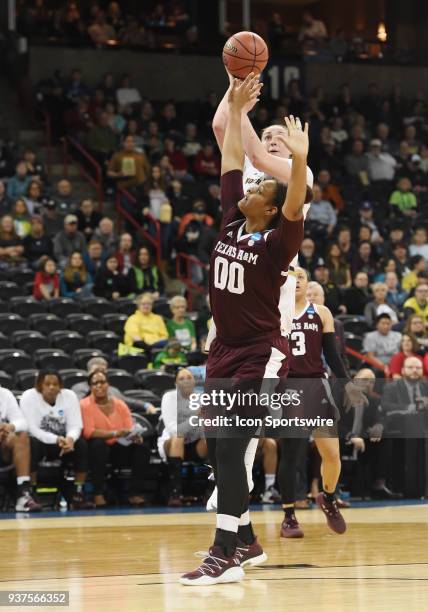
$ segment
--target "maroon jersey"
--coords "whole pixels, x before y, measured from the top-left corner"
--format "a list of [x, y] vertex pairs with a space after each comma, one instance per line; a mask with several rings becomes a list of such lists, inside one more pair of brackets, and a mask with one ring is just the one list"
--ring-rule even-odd
[[295, 378], [303, 378], [326, 377], [326, 372], [322, 358], [323, 323], [314, 304], [308, 304], [302, 313], [294, 318], [292, 324], [292, 332], [290, 338], [290, 365], [289, 376]]
[[297, 253], [303, 238], [303, 219], [296, 221], [289, 221], [281, 213], [277, 228], [249, 234], [245, 231], [245, 218], [236, 205], [243, 197], [242, 171], [232, 170], [221, 177], [221, 201], [223, 213], [223, 219], [217, 242], [212, 253], [210, 263], [210, 303], [218, 338], [224, 344], [234, 346], [248, 344], [265, 338], [267, 334], [280, 334], [280, 314], [278, 306], [281, 285], [286, 281], [286, 271], [290, 262]]

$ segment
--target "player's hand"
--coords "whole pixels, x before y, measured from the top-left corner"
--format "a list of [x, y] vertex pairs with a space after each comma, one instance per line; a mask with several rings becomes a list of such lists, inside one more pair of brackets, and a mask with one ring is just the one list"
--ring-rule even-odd
[[350, 442], [358, 452], [364, 452], [365, 450], [365, 443], [363, 438], [359, 437], [354, 437], [352, 438], [351, 438]]
[[231, 109], [242, 111], [247, 104], [251, 102], [257, 102], [262, 85], [259, 81], [259, 75], [254, 76], [254, 73], [250, 73], [244, 81], [235, 78], [232, 85], [229, 90], [228, 103]]
[[353, 407], [364, 407], [369, 403], [367, 398], [360, 387], [350, 380], [345, 386], [345, 391], [348, 399], [350, 403]]
[[292, 115], [284, 118], [287, 130], [287, 135], [282, 135], [284, 134], [277, 135], [278, 140], [281, 140], [288, 150], [296, 157], [307, 157], [309, 147], [308, 128], [308, 123], [306, 122], [303, 129], [299, 118]]

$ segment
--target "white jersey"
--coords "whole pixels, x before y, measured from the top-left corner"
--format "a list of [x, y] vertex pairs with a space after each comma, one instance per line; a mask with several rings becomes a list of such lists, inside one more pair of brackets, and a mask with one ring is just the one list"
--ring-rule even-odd
[[17, 401], [12, 392], [4, 388], [0, 388], [0, 424], [5, 423], [13, 424], [16, 432], [27, 431], [27, 424], [25, 418], [18, 405]]
[[[283, 335], [288, 335], [291, 333], [292, 323], [294, 317], [295, 301], [296, 279], [292, 270], [288, 272], [286, 282], [281, 286], [280, 295], [279, 308], [281, 315], [281, 331]], [[260, 171], [254, 167], [249, 158], [245, 155], [243, 174], [243, 185], [244, 193], [252, 187], [260, 183], [268, 177], [264, 172]], [[307, 167], [307, 184], [311, 189], [313, 185], [313, 174], [309, 167]], [[298, 264], [298, 255], [296, 255], [290, 264], [290, 268], [295, 268]], [[305, 219], [310, 206], [309, 204], [305, 204], [303, 214]], [[284, 158], [285, 162], [292, 166], [292, 158]], [[287, 274], [285, 270], [283, 274]]]

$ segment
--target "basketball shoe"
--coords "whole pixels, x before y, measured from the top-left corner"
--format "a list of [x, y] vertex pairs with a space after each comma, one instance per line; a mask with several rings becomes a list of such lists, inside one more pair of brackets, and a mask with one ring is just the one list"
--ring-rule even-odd
[[346, 523], [338, 507], [336, 498], [331, 502], [327, 500], [323, 492], [322, 492], [317, 495], [316, 499], [316, 503], [326, 516], [328, 526], [335, 532], [339, 534], [343, 534], [346, 530]]
[[239, 559], [236, 554], [230, 557], [226, 557], [221, 547], [216, 546], [212, 546], [209, 550], [208, 556], [204, 560], [198, 568], [181, 576], [180, 583], [187, 586], [207, 586], [222, 583], [238, 582], [245, 576], [244, 571], [240, 565]]
[[235, 554], [235, 557], [239, 560], [241, 567], [249, 566], [252, 567], [257, 566], [261, 564], [267, 560], [267, 555], [258, 541], [256, 536], [254, 542], [250, 545], [246, 544], [239, 540], [238, 541]]
[[281, 524], [280, 537], [283, 538], [304, 538], [304, 533], [299, 524], [296, 518], [294, 512], [290, 517], [285, 516]]

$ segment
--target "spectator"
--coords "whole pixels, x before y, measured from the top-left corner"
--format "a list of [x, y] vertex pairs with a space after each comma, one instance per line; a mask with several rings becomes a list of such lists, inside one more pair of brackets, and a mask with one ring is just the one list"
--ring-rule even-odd
[[416, 338], [419, 348], [417, 353], [423, 356], [428, 350], [428, 331], [425, 326], [424, 321], [422, 317], [416, 314], [412, 314], [407, 320], [404, 327], [403, 332]]
[[6, 193], [8, 198], [13, 201], [25, 196], [27, 192], [29, 185], [31, 181], [31, 176], [29, 175], [26, 163], [22, 160], [16, 164], [16, 169], [15, 175], [10, 178], [7, 183]]
[[0, 268], [18, 264], [22, 262], [24, 249], [22, 241], [16, 233], [14, 226], [14, 220], [10, 215], [6, 215], [0, 219]]
[[89, 130], [86, 140], [86, 144], [89, 150], [98, 162], [103, 165], [109, 159], [116, 148], [117, 142], [117, 137], [115, 133], [109, 125], [109, 117], [107, 113], [103, 112], [99, 114], [98, 123]]
[[60, 279], [56, 269], [56, 263], [49, 257], [45, 257], [40, 263], [40, 270], [36, 272], [34, 280], [33, 291], [33, 297], [37, 300], [49, 301], [60, 296]]
[[109, 118], [108, 123], [111, 128], [118, 136], [122, 134], [126, 126], [126, 120], [123, 115], [117, 113], [116, 105], [112, 101], [108, 101], [105, 105], [104, 109], [107, 114]]
[[137, 311], [127, 319], [124, 328], [124, 343], [128, 346], [134, 346], [148, 350], [152, 348], [162, 348], [166, 343], [168, 337], [168, 333], [164, 322], [161, 316], [157, 315], [152, 312], [153, 304], [153, 296], [149, 293], [144, 293], [137, 298]]
[[159, 165], [153, 165], [151, 169], [151, 174], [147, 186], [147, 192], [149, 199], [150, 207], [149, 212], [157, 219], [159, 219], [161, 215], [161, 210], [162, 206], [167, 199], [166, 193], [167, 187], [167, 183], [166, 178]]
[[403, 276], [401, 284], [404, 290], [408, 293], [415, 289], [419, 282], [419, 274], [425, 271], [427, 266], [427, 262], [422, 255], [413, 255], [409, 261], [410, 272], [409, 272]]
[[404, 303], [403, 307], [404, 313], [404, 317], [407, 318], [413, 314], [417, 314], [423, 319], [425, 326], [428, 326], [428, 285], [424, 282], [415, 287], [414, 296], [407, 299]]
[[52, 239], [56, 234], [62, 230], [63, 226], [63, 217], [59, 214], [56, 201], [52, 199], [47, 199], [43, 201], [43, 210], [42, 215], [44, 226], [45, 232], [48, 237]]
[[[167, 102], [163, 107], [160, 118], [159, 123], [159, 127], [160, 131], [164, 134], [170, 134], [174, 136], [180, 132], [181, 127], [181, 123], [177, 116], [177, 112], [175, 107], [172, 102]], [[218, 101], [217, 99], [214, 109], [217, 107]]]
[[5, 185], [3, 181], [0, 181], [0, 217], [4, 216], [5, 214], [9, 214], [11, 210], [11, 201], [6, 194], [6, 190]]
[[337, 236], [337, 240], [338, 244], [343, 256], [345, 256], [348, 260], [352, 260], [354, 255], [355, 251], [352, 241], [351, 232], [350, 227], [342, 226], [338, 231]]
[[163, 370], [167, 368], [167, 366], [183, 366], [187, 365], [186, 355], [179, 341], [174, 338], [170, 338], [165, 347], [155, 354], [153, 364], [154, 368]]
[[110, 255], [107, 258], [103, 267], [97, 273], [95, 277], [94, 288], [94, 295], [114, 301], [122, 297], [128, 296], [131, 292], [131, 285], [129, 277], [120, 272], [119, 269], [118, 261], [115, 255]]
[[14, 226], [16, 234], [22, 239], [26, 237], [30, 233], [31, 229], [30, 216], [28, 209], [23, 199], [18, 199], [14, 204], [12, 211], [12, 214], [14, 218]]
[[141, 95], [137, 88], [132, 84], [131, 78], [129, 74], [124, 74], [120, 82], [119, 86], [116, 92], [116, 98], [120, 108], [123, 108], [129, 105], [139, 104], [142, 100]]
[[84, 263], [80, 252], [73, 252], [70, 256], [62, 274], [61, 273], [60, 284], [61, 295], [65, 297], [80, 299], [92, 296], [92, 289], [93, 283]]
[[197, 153], [194, 162], [194, 173], [197, 178], [208, 180], [214, 178], [218, 178], [220, 175], [220, 160], [219, 156], [215, 150], [212, 142], [206, 142], [202, 150]]
[[369, 241], [364, 241], [359, 244], [358, 249], [357, 255], [352, 259], [351, 270], [353, 277], [359, 271], [363, 271], [367, 273], [370, 281], [372, 281], [376, 272], [376, 264], [375, 259], [372, 253], [372, 247]]
[[72, 192], [72, 185], [70, 181], [66, 179], [61, 179], [57, 184], [56, 188], [56, 192], [53, 197], [57, 201], [58, 209], [60, 213], [66, 215], [70, 213], [74, 214], [77, 207], [77, 202], [75, 197]]
[[314, 267], [314, 280], [321, 285], [325, 295], [325, 304], [332, 312], [335, 315], [345, 310], [340, 289], [330, 280], [330, 273], [325, 261], [323, 258], [318, 258], [316, 265]]
[[124, 131], [125, 133], [124, 138], [131, 136], [134, 140], [134, 148], [136, 152], [140, 153], [144, 153], [144, 138], [140, 127], [136, 119], [130, 119], [129, 120]]
[[344, 144], [348, 139], [349, 137], [347, 132], [344, 128], [343, 121], [342, 117], [338, 116], [333, 118], [331, 132], [331, 137], [339, 148], [342, 148]]
[[67, 98], [69, 98], [72, 102], [76, 102], [79, 98], [90, 95], [89, 89], [85, 83], [84, 83], [81, 70], [77, 69], [72, 69], [70, 77], [70, 81], [66, 91]]
[[116, 250], [118, 241], [116, 233], [115, 233], [113, 221], [108, 217], [103, 217], [100, 221], [98, 227], [94, 232], [93, 240], [100, 242], [103, 248], [103, 253], [106, 255], [111, 253]]
[[307, 270], [312, 274], [314, 265], [316, 264], [318, 258], [315, 253], [315, 245], [314, 241], [310, 238], [305, 238], [302, 242], [299, 254], [299, 265]]
[[384, 240], [373, 217], [373, 205], [368, 201], [363, 201], [360, 205], [359, 210], [360, 220], [360, 224], [369, 227], [371, 231], [371, 236], [370, 240], [373, 245], [378, 244], [382, 244]]
[[169, 161], [170, 165], [172, 169], [172, 173], [173, 177], [182, 180], [193, 180], [188, 171], [188, 162], [186, 158], [179, 148], [177, 148], [174, 140], [171, 136], [167, 136], [164, 140], [164, 153], [167, 157]]
[[399, 179], [397, 184], [397, 188], [391, 195], [389, 201], [390, 204], [397, 207], [401, 214], [412, 217], [416, 217], [417, 200], [415, 195], [412, 191], [412, 183], [406, 176]]
[[17, 483], [17, 498], [15, 506], [15, 512], [37, 512], [41, 510], [41, 505], [34, 500], [31, 489], [30, 468], [30, 446], [27, 431], [27, 423], [22, 413], [12, 392], [7, 389], [0, 388], [0, 451], [2, 459], [2, 466], [14, 465]]
[[376, 127], [376, 132], [375, 137], [381, 141], [381, 147], [382, 151], [394, 155], [398, 147], [398, 143], [393, 140], [390, 136], [390, 127], [386, 123], [380, 122]]
[[[402, 372], [405, 360], [409, 357], [416, 357], [423, 363], [422, 358], [417, 353], [419, 349], [418, 343], [415, 337], [403, 333], [400, 345], [400, 350], [396, 354], [392, 356], [389, 366], [390, 373], [393, 379], [398, 379], [402, 378]], [[428, 372], [423, 372], [426, 377]]]
[[80, 206], [76, 213], [78, 220], [78, 229], [86, 238], [88, 242], [92, 237], [102, 218], [101, 214], [95, 210], [93, 202], [90, 198], [83, 199]]
[[24, 256], [28, 261], [33, 269], [39, 268], [42, 258], [46, 256], [50, 258], [53, 256], [53, 244], [51, 239], [45, 235], [42, 216], [32, 216], [30, 232], [23, 240]]
[[374, 324], [380, 314], [387, 313], [394, 325], [398, 322], [399, 312], [396, 306], [392, 306], [387, 303], [386, 298], [388, 289], [386, 283], [373, 283], [372, 290], [374, 299], [366, 304], [364, 311], [364, 315], [369, 327], [374, 327]]
[[175, 338], [184, 349], [195, 351], [197, 346], [195, 326], [191, 320], [186, 317], [187, 301], [183, 296], [174, 296], [170, 302], [170, 307], [172, 314], [172, 318], [167, 320], [166, 324], [168, 332], [169, 338]]
[[28, 210], [31, 215], [39, 213], [42, 206], [42, 190], [40, 182], [37, 180], [31, 180], [28, 186], [24, 200]]
[[401, 333], [391, 330], [392, 322], [390, 315], [386, 312], [378, 315], [375, 321], [376, 326], [376, 330], [366, 334], [363, 341], [363, 348], [368, 357], [377, 361], [384, 365], [388, 365], [393, 355], [399, 350], [401, 339]]
[[42, 163], [38, 160], [37, 160], [35, 151], [32, 149], [27, 147], [23, 153], [22, 160], [26, 163], [27, 169], [27, 174], [35, 181], [39, 183], [46, 180], [46, 173]]
[[337, 243], [331, 243], [327, 250], [326, 262], [330, 272], [330, 280], [341, 289], [345, 289], [351, 285], [351, 281], [350, 266], [343, 256]]
[[111, 25], [107, 23], [106, 18], [104, 12], [100, 11], [96, 17], [94, 21], [88, 28], [88, 34], [92, 41], [96, 46], [101, 46], [107, 44], [111, 40], [116, 38], [116, 33], [114, 29]]
[[198, 250], [198, 241], [199, 241], [205, 226], [211, 227], [213, 224], [213, 219], [206, 214], [206, 206], [203, 200], [198, 199], [193, 204], [193, 212], [186, 214], [181, 220], [178, 231], [179, 250], [191, 255], [197, 256]]
[[327, 37], [327, 30], [325, 24], [320, 20], [316, 20], [309, 11], [304, 11], [302, 16], [303, 24], [300, 30], [299, 37], [299, 41], [303, 42], [308, 41], [319, 43], [323, 42]]
[[426, 227], [420, 226], [415, 228], [415, 231], [412, 238], [412, 243], [409, 248], [410, 255], [422, 255], [428, 262], [428, 249], [427, 232]]
[[322, 193], [321, 188], [315, 184], [313, 186], [313, 196], [310, 208], [306, 218], [306, 229], [314, 239], [324, 239], [331, 236], [336, 225], [337, 221], [337, 215], [334, 209], [330, 203], [322, 198]]
[[124, 189], [128, 189], [143, 185], [148, 179], [150, 175], [150, 166], [146, 154], [135, 149], [135, 143], [133, 135], [127, 135], [123, 141], [123, 150], [114, 154], [109, 162], [107, 174], [109, 177], [117, 180], [117, 186]]
[[397, 273], [402, 277], [406, 275], [410, 271], [408, 267], [408, 261], [407, 246], [403, 243], [395, 243], [393, 250], [393, 259], [395, 260], [396, 264]]
[[199, 141], [197, 130], [197, 127], [195, 123], [188, 123], [185, 128], [184, 139], [184, 145], [182, 149], [183, 154], [188, 158], [194, 159], [197, 154], [201, 151], [202, 147]]
[[119, 244], [118, 249], [115, 253], [116, 259], [117, 257], [120, 272], [126, 276], [127, 276], [130, 271], [135, 263], [136, 254], [133, 248], [133, 240], [131, 234], [127, 233], [122, 233], [119, 238]]
[[274, 12], [272, 15], [270, 20], [267, 25], [268, 39], [271, 52], [275, 54], [280, 51], [282, 42], [285, 36], [285, 29], [281, 14], [278, 12]]
[[428, 406], [428, 383], [423, 380], [423, 365], [420, 359], [416, 356], [407, 356], [404, 361], [401, 373], [403, 377], [390, 384], [385, 385], [381, 403], [382, 405], [382, 410], [385, 414], [387, 419], [395, 415], [414, 415], [417, 411], [426, 409]]
[[99, 508], [107, 505], [104, 493], [104, 488], [107, 464], [111, 462], [113, 468], [131, 467], [131, 485], [129, 498], [129, 503], [136, 506], [141, 506], [145, 504], [145, 500], [142, 494], [144, 477], [148, 467], [150, 458], [150, 452], [142, 437], [136, 429], [128, 406], [121, 399], [109, 394], [109, 381], [106, 373], [101, 370], [95, 370], [88, 377], [88, 384], [91, 392], [89, 396], [80, 401], [83, 424], [83, 436], [88, 441], [89, 457], [94, 493], [94, 505]]
[[369, 164], [368, 159], [364, 152], [365, 148], [364, 143], [361, 139], [355, 139], [352, 143], [351, 153], [345, 156], [345, 167], [348, 175], [352, 178], [357, 180], [358, 179], [362, 185], [367, 185], [368, 183]]
[[398, 277], [395, 271], [388, 271], [385, 276], [385, 282], [387, 289], [386, 301], [390, 306], [394, 306], [399, 311], [400, 311], [407, 296], [406, 292], [402, 290], [399, 282]]
[[378, 139], [373, 139], [370, 143], [370, 151], [367, 155], [368, 159], [368, 165], [369, 177], [371, 181], [393, 181], [395, 170], [397, 163], [395, 159], [388, 153], [381, 153], [382, 142]]
[[83, 491], [87, 470], [87, 442], [80, 436], [82, 429], [82, 420], [77, 398], [71, 390], [64, 389], [60, 374], [56, 370], [50, 369], [39, 370], [34, 388], [24, 391], [20, 403], [22, 412], [27, 420], [31, 446], [31, 468], [33, 484], [36, 480], [39, 462], [44, 456], [50, 460], [59, 459], [65, 460], [70, 459], [74, 468], [74, 494], [71, 501], [71, 508], [76, 510], [94, 507], [83, 500]]
[[363, 316], [365, 307], [372, 297], [369, 288], [369, 279], [367, 273], [362, 271], [363, 272], [357, 272], [354, 278], [353, 285], [345, 290], [344, 295], [344, 302], [347, 314]]
[[63, 226], [63, 230], [56, 234], [53, 240], [54, 255], [60, 267], [64, 267], [71, 254], [75, 252], [84, 253], [86, 250], [86, 240], [83, 234], [77, 230], [78, 219], [76, 215], [70, 214], [64, 218]]
[[322, 198], [332, 203], [337, 211], [343, 210], [344, 206], [344, 201], [337, 186], [331, 182], [331, 176], [328, 170], [323, 169], [319, 172], [318, 177], [318, 183], [322, 191]]
[[157, 265], [152, 262], [150, 252], [147, 247], [141, 247], [138, 251], [138, 260], [129, 272], [129, 278], [132, 293], [149, 293], [153, 298], [157, 298], [164, 293], [164, 281], [163, 276]]
[[157, 441], [158, 451], [163, 461], [168, 463], [170, 481], [168, 506], [177, 507], [182, 506], [182, 460], [193, 460], [202, 461], [207, 457], [208, 451], [201, 429], [189, 423], [189, 418], [194, 412], [191, 408], [189, 399], [195, 388], [195, 381], [191, 372], [185, 369], [180, 369], [176, 377], [176, 389], [163, 394], [161, 409], [161, 415], [163, 430]]
[[83, 258], [84, 262], [89, 274], [93, 278], [95, 278], [96, 273], [101, 269], [105, 261], [106, 256], [103, 250], [101, 242], [94, 239], [89, 242], [87, 252], [85, 252]]

